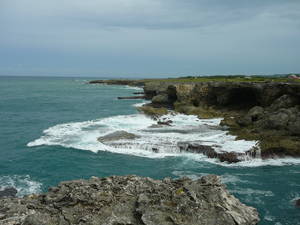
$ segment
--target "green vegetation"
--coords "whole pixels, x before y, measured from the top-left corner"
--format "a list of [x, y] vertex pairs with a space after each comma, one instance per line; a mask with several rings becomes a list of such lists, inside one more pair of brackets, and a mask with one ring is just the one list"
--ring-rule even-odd
[[[135, 80], [125, 79], [101, 80], [95, 80], [88, 82], [92, 84], [95, 83], [103, 83], [111, 85], [122, 85], [139, 86], [143, 86], [147, 83], [152, 82], [156, 82], [165, 83], [163, 82], [172, 83], [186, 83], [209, 82], [215, 81], [224, 82], [300, 82], [300, 79], [292, 79], [288, 77], [292, 74], [286, 74], [288, 75], [274, 75], [270, 76], [254, 75], [249, 76], [243, 75], [233, 75], [227, 76], [223, 75], [211, 76], [190, 76], [174, 78], [150, 79], [139, 79]], [[293, 74], [299, 77], [300, 74]]]
[[300, 82], [300, 80], [291, 79], [286, 76], [251, 76], [237, 75], [234, 75], [230, 76], [208, 76], [190, 77], [192, 76], [176, 78], [158, 79], [147, 79], [142, 81], [147, 82], [172, 82], [176, 83], [178, 82], [182, 83], [201, 82], [219, 81], [222, 82]]

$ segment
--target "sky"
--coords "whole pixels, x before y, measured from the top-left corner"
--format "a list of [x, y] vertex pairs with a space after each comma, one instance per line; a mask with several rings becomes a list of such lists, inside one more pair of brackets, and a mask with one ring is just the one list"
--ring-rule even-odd
[[0, 0], [0, 75], [67, 76], [88, 76], [133, 77], [137, 76], [160, 77], [199, 75], [234, 74], [259, 74], [300, 73], [300, 0], [140, 0]]

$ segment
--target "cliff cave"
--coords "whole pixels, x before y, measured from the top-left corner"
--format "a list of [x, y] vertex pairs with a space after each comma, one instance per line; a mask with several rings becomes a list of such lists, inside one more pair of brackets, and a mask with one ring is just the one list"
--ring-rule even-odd
[[226, 103], [224, 106], [237, 109], [248, 109], [254, 106], [259, 105], [260, 105], [259, 96], [256, 89], [248, 88], [243, 87], [245, 88], [237, 88], [230, 90], [229, 89], [228, 97]]

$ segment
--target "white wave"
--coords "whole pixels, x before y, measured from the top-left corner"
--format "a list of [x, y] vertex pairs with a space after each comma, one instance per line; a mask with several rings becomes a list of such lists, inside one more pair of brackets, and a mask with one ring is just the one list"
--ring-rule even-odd
[[14, 187], [18, 192], [17, 191], [17, 196], [21, 197], [22, 196], [34, 193], [40, 193], [42, 184], [36, 181], [31, 180], [30, 176], [28, 175], [21, 176], [19, 175], [15, 175], [11, 176], [0, 176], [0, 187], [2, 190], [8, 187]]
[[143, 91], [143, 88], [142, 87], [132, 86], [126, 85], [122, 87], [126, 88], [124, 89], [129, 89], [134, 90]]
[[[208, 145], [214, 145], [217, 150], [227, 151], [227, 149], [231, 151], [236, 150], [227, 148], [228, 145], [237, 146], [236, 142], [240, 143], [236, 149], [238, 151], [246, 151], [253, 146], [254, 142], [239, 141], [235, 141], [233, 136], [227, 135], [226, 131], [219, 130], [215, 128], [219, 123], [221, 119], [199, 119], [195, 116], [189, 116], [181, 114], [169, 115], [163, 116], [160, 120], [173, 120], [172, 126], [166, 126], [154, 128], [148, 128], [152, 125], [158, 122], [142, 114], [133, 114], [135, 115], [118, 116], [106, 118], [98, 120], [90, 121], [61, 124], [51, 127], [43, 131], [44, 135], [38, 139], [27, 144], [30, 147], [42, 145], [60, 145], [66, 147], [94, 151], [92, 152], [107, 151], [144, 156], [151, 157], [163, 157], [180, 153], [177, 144], [180, 141], [187, 141], [196, 140]], [[141, 137], [133, 141], [117, 141], [118, 147], [112, 147], [101, 143], [96, 140], [99, 137], [118, 130], [123, 130], [140, 136]], [[159, 149], [159, 153], [153, 153], [153, 149]]]
[[250, 196], [257, 195], [261, 195], [270, 197], [274, 196], [274, 193], [272, 191], [266, 190], [261, 190], [249, 188], [237, 188], [233, 190], [230, 190], [231, 193], [236, 193], [242, 195], [246, 195]]
[[135, 107], [140, 107], [151, 102], [152, 101], [148, 101], [144, 100], [143, 102], [133, 104], [132, 106]]
[[[235, 136], [229, 135], [227, 131], [220, 129], [219, 124], [222, 118], [212, 119], [200, 119], [196, 116], [180, 114], [169, 114], [160, 118], [161, 121], [172, 120], [172, 126], [157, 126], [157, 121], [142, 114], [134, 114], [132, 115], [124, 115], [89, 121], [60, 124], [49, 128], [43, 131], [43, 136], [27, 144], [29, 147], [45, 145], [57, 145], [69, 148], [73, 148], [95, 152], [102, 151], [108, 151], [116, 153], [127, 154], [144, 157], [157, 158], [162, 158], [168, 156], [180, 156], [196, 161], [206, 161], [213, 163], [231, 167], [235, 166], [252, 167], [268, 165], [276, 165], [278, 166], [290, 164], [300, 164], [300, 159], [290, 158], [265, 160], [255, 159], [233, 164], [222, 163], [216, 159], [210, 159], [201, 154], [181, 153], [179, 147], [177, 146], [178, 142], [193, 141], [206, 145], [212, 146], [216, 151], [239, 152], [245, 152], [252, 148], [257, 144], [255, 141], [237, 140]], [[121, 130], [135, 134], [140, 137], [134, 140], [121, 140], [108, 144], [103, 144], [96, 139], [107, 134]]]
[[264, 217], [264, 220], [272, 222], [273, 221], [277, 218], [273, 216], [272, 216], [268, 210], [267, 209]]
[[221, 177], [222, 182], [226, 184], [229, 183], [235, 184], [238, 183], [249, 183], [249, 181], [245, 180], [243, 180], [238, 176], [230, 174], [223, 174]]
[[300, 158], [284, 157], [286, 158], [281, 158], [263, 159], [256, 158], [251, 160], [242, 161], [237, 163], [231, 164], [225, 164], [217, 162], [215, 163], [228, 167], [251, 167], [270, 166], [279, 166], [296, 165], [300, 165]]
[[[199, 179], [200, 177], [208, 175], [210, 173], [196, 173], [192, 171], [173, 171], [172, 174], [179, 177], [187, 177], [193, 180]], [[232, 184], [241, 183], [249, 183], [249, 181], [240, 179], [240, 177], [235, 175], [229, 174], [222, 174], [221, 177], [222, 183], [228, 184], [229, 183], [234, 183]]]

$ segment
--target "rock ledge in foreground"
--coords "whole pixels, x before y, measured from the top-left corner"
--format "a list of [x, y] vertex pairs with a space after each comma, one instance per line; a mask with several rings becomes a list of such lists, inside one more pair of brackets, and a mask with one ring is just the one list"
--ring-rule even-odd
[[194, 181], [187, 178], [183, 178], [176, 180], [167, 178], [161, 181], [137, 176], [116, 176], [104, 178], [99, 178], [93, 177], [88, 180], [78, 180], [59, 183], [58, 187], [50, 188], [48, 193], [39, 195], [30, 195], [20, 199], [16, 198], [8, 198], [0, 199], [0, 225], [13, 225], [19, 224], [28, 225], [67, 225], [71, 224], [124, 225], [172, 225], [176, 224], [185, 225], [255, 225], [259, 220], [257, 210], [243, 204], [237, 199], [228, 193], [224, 185], [220, 183], [220, 178], [215, 175], [209, 175]]

